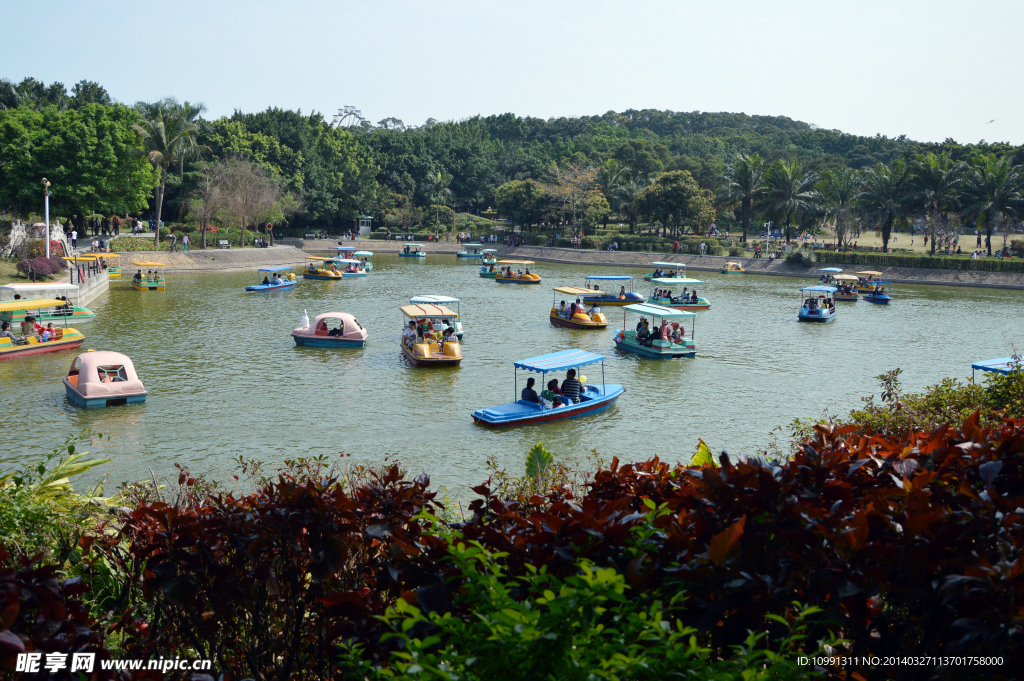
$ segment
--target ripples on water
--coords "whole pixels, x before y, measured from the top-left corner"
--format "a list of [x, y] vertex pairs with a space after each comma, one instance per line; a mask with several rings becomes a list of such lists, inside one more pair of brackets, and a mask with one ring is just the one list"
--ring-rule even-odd
[[[434, 254], [426, 261], [379, 255], [370, 277], [336, 282], [301, 281], [293, 292], [244, 294], [256, 273], [171, 273], [166, 293], [131, 291], [129, 279], [111, 283], [110, 293], [91, 304], [98, 319], [82, 326], [88, 348], [118, 350], [131, 356], [150, 393], [146, 405], [90, 410], [75, 408], [66, 399], [61, 381], [75, 353], [56, 353], [0, 363], [1, 469], [7, 470], [28, 456], [31, 461], [85, 427], [109, 436], [88, 449], [114, 459], [103, 471], [114, 481], [170, 473], [175, 462], [225, 478], [239, 456], [274, 462], [296, 456], [348, 452], [358, 461], [379, 462], [389, 453], [415, 472], [428, 471], [436, 484], [456, 488], [483, 482], [489, 453], [518, 472], [527, 450], [538, 441], [565, 459], [580, 459], [594, 449], [607, 459], [638, 460], [656, 454], [670, 460], [688, 460], [701, 436], [716, 450], [752, 452], [768, 443], [770, 430], [798, 418], [848, 411], [878, 389], [874, 375], [901, 366], [906, 389], [918, 389], [949, 376], [968, 377], [972, 361], [1007, 355], [1021, 334], [1019, 291], [899, 285], [892, 306], [840, 303], [840, 317], [828, 326], [797, 323], [800, 279], [694, 273], [713, 307], [696, 318], [697, 359], [657, 362], [615, 352], [611, 329], [622, 325], [622, 310], [605, 308], [611, 323], [607, 332], [554, 328], [547, 320], [554, 285], [581, 285], [593, 269], [538, 263], [541, 286], [507, 286], [477, 276], [478, 263]], [[472, 424], [471, 411], [514, 399], [512, 361], [573, 346], [606, 353], [606, 381], [626, 385], [626, 394], [605, 415], [496, 432]], [[403, 320], [398, 308], [419, 293], [461, 297], [466, 336], [460, 368], [416, 369], [407, 365], [397, 349]], [[306, 309], [311, 317], [326, 311], [352, 312], [371, 334], [364, 349], [331, 350], [295, 347], [290, 335]], [[591, 384], [600, 380], [600, 365], [583, 369]], [[642, 269], [600, 270], [642, 276]], [[649, 293], [650, 285], [637, 279], [636, 290]]]

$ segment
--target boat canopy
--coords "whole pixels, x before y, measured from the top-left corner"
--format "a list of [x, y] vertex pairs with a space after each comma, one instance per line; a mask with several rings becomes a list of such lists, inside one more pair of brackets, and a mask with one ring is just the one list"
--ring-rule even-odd
[[438, 295], [422, 295], [411, 298], [409, 302], [412, 304], [430, 304], [437, 305], [447, 303], [460, 303], [459, 299], [454, 297]]
[[662, 267], [672, 267], [677, 268], [681, 267], [684, 269], [686, 268], [686, 264], [682, 263], [667, 262], [657, 261], [649, 263], [653, 266]]
[[102, 257], [100, 254], [94, 254], [91, 253], [87, 254], [83, 254], [76, 256], [62, 256], [61, 259], [67, 261], [75, 262], [76, 261], [92, 261]]
[[515, 368], [540, 373], [567, 370], [601, 362], [606, 358], [602, 355], [581, 349], [570, 349], [525, 359], [514, 363]]
[[593, 294], [593, 290], [585, 288], [569, 286], [562, 287], [554, 287], [553, 291], [564, 293], [568, 295], [584, 295]]
[[497, 253], [497, 249], [484, 249], [480, 252], [485, 253]]
[[703, 281], [684, 277], [679, 278], [655, 278], [650, 281], [654, 283], [666, 285], [693, 284], [691, 285], [704, 284]]
[[166, 267], [163, 263], [152, 261], [134, 261], [131, 265], [138, 267]]
[[979, 370], [1003, 374], [1008, 374], [1021, 364], [1021, 357], [1011, 357], [1002, 358], [980, 361], [972, 364], [972, 370]]
[[362, 261], [349, 258], [332, 257], [334, 258], [328, 258], [324, 260], [324, 264], [331, 263], [352, 264], [363, 265]]
[[373, 256], [373, 252], [369, 251], [357, 251], [353, 254], [356, 256], [365, 257], [371, 257]]
[[291, 270], [291, 266], [285, 265], [279, 266], [270, 266], [262, 267], [258, 268], [258, 272], [275, 272], [287, 270]]
[[819, 268], [819, 270], [817, 271], [824, 272], [830, 272], [837, 273], [842, 272], [842, 268], [832, 267], [828, 267], [824, 268]]
[[304, 260], [317, 261], [324, 261], [328, 259], [328, 258], [320, 256], [305, 256]]
[[649, 303], [638, 303], [624, 306], [624, 310], [654, 317], [658, 317], [666, 319], [680, 319], [684, 318], [695, 317], [697, 313], [679, 310]]
[[535, 263], [534, 261], [524, 260], [500, 260], [498, 264], [506, 264], [529, 265], [534, 265]]
[[733, 262], [731, 261], [726, 263], [726, 266], [733, 266], [740, 267], [740, 264], [737, 262]]
[[413, 305], [403, 306], [401, 310], [406, 316], [414, 319], [425, 317], [447, 317], [458, 318], [459, 314], [444, 306], [429, 304], [415, 304]]
[[634, 277], [627, 275], [591, 275], [584, 278], [587, 280], [632, 280]]
[[833, 275], [833, 279], [837, 281], [858, 281], [858, 277], [854, 275], [839, 274], [834, 276]]
[[355, 247], [351, 246], [332, 246], [328, 248], [330, 249], [328, 250], [336, 250], [343, 251], [352, 250], [352, 251], [356, 250]]
[[833, 293], [837, 291], [837, 287], [819, 285], [798, 289], [802, 292], [820, 292]]
[[32, 310], [45, 308], [62, 306], [66, 305], [65, 301], [57, 299], [25, 299], [21, 300], [0, 302], [0, 312], [11, 312], [27, 310]]
[[875, 271], [860, 271], [856, 273], [859, 275], [876, 276], [881, 276], [883, 272]]
[[50, 290], [78, 291], [78, 286], [69, 283], [61, 282], [37, 283], [19, 283], [15, 282], [0, 286], [0, 291], [9, 291], [20, 294], [28, 292]]

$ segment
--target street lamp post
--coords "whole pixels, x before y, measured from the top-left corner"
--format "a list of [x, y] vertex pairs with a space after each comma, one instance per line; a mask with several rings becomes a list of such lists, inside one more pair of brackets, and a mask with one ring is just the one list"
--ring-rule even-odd
[[44, 188], [44, 216], [46, 225], [45, 238], [45, 250], [46, 258], [50, 259], [50, 235], [49, 212], [49, 195], [48, 190], [51, 185], [46, 178], [42, 178], [42, 184]]

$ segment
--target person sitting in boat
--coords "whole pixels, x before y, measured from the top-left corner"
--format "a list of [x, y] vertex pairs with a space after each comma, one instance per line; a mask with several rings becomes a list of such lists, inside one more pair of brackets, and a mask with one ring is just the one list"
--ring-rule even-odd
[[691, 301], [692, 303], [696, 303], [700, 300], [699, 299], [698, 295], [695, 289], [692, 293], [691, 297]]
[[567, 312], [566, 301], [562, 300], [559, 307], [558, 312], [559, 316], [566, 317], [568, 310]]
[[278, 273], [275, 272], [272, 277], [270, 283], [273, 285], [279, 285], [283, 282], [282, 281]]
[[531, 377], [527, 380], [527, 386], [522, 390], [521, 395], [522, 401], [529, 402], [537, 404], [541, 404], [541, 400], [533, 386], [535, 385], [535, 378]]
[[445, 343], [458, 343], [458, 338], [453, 326], [449, 326], [445, 329], [442, 342]]
[[626, 295], [625, 287], [621, 285], [620, 289], [619, 298], [621, 299], [625, 299]]
[[415, 321], [410, 321], [407, 326], [403, 331], [403, 341], [407, 347], [411, 347], [411, 346], [416, 338], [416, 326]]
[[4, 321], [2, 324], [2, 329], [0, 329], [0, 339], [5, 338], [9, 338], [12, 344], [16, 341], [16, 337], [14, 335], [10, 330], [11, 326], [9, 322]]
[[404, 253], [408, 253], [410, 252], [410, 248], [407, 244], [404, 248]]
[[530, 274], [530, 272], [528, 268], [526, 268], [525, 273], [526, 276], [529, 276]]
[[576, 369], [569, 369], [566, 376], [561, 385], [561, 390], [566, 399], [575, 403], [579, 403], [579, 394], [581, 390], [581, 383], [576, 377]]
[[639, 343], [643, 345], [645, 344], [650, 334], [648, 324], [645, 319], [639, 323], [638, 328], [636, 334], [636, 338]]
[[269, 285], [270, 283], [269, 279], [265, 276], [262, 282], [262, 285]]
[[35, 335], [36, 331], [36, 326], [34, 317], [28, 315], [21, 324], [21, 333], [23, 338], [27, 338], [30, 336]]
[[599, 301], [596, 300], [592, 302], [592, 306], [588, 312], [591, 315], [597, 314], [601, 312]]
[[646, 319], [643, 317], [641, 317], [636, 326], [636, 331], [638, 338], [646, 323]]
[[675, 344], [681, 344], [685, 335], [685, 331], [678, 322], [672, 324], [673, 330], [671, 336], [671, 341]]

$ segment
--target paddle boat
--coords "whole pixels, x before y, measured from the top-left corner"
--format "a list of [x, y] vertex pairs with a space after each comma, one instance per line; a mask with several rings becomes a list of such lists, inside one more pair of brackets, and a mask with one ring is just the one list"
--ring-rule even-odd
[[[617, 348], [649, 358], [659, 359], [694, 358], [696, 353], [694, 337], [696, 314], [650, 303], [631, 304], [624, 307], [623, 330], [616, 330], [614, 338]], [[662, 324], [653, 326], [650, 330], [644, 329], [645, 334], [637, 330], [626, 330], [626, 315], [630, 312], [649, 316], [653, 319], [662, 319]], [[688, 318], [693, 320], [689, 339], [686, 338], [683, 321]]]
[[75, 358], [67, 375], [63, 380], [68, 399], [78, 406], [88, 408], [144, 403], [148, 392], [137, 375], [132, 360], [126, 356], [118, 352], [89, 350]]
[[479, 258], [483, 256], [482, 249], [476, 245], [472, 247], [467, 247], [466, 250], [460, 251], [456, 254], [458, 258]]
[[455, 329], [460, 342], [463, 338], [464, 332], [460, 314], [460, 300], [454, 297], [437, 295], [422, 295], [414, 297], [409, 300], [410, 304], [417, 305], [449, 305], [454, 304], [456, 307], [456, 314], [458, 318], [454, 319], [451, 324]]
[[1022, 358], [1016, 354], [1012, 356], [994, 359], [979, 361], [972, 364], [972, 382], [974, 382], [976, 377], [976, 371], [980, 370], [986, 373], [994, 373], [1007, 375], [1014, 371], [1020, 370], [1022, 366]]
[[78, 287], [74, 284], [59, 282], [49, 283], [14, 283], [0, 286], [0, 296], [4, 292], [9, 292], [22, 298], [27, 297], [40, 296], [45, 293], [59, 292], [63, 291], [66, 295], [61, 295], [54, 298], [62, 303], [58, 307], [34, 309], [30, 311], [20, 310], [0, 312], [0, 322], [11, 322], [12, 328], [23, 322], [26, 316], [31, 315], [38, 322], [44, 326], [50, 322], [62, 322], [83, 323], [91, 321], [96, 317], [95, 313], [86, 307], [72, 305], [68, 300], [68, 296], [75, 296], [78, 292]]
[[[49, 330], [44, 333], [36, 333], [34, 325], [30, 330], [28, 319], [35, 319], [29, 315], [20, 328], [12, 325], [11, 332], [23, 331], [21, 337], [13, 339], [6, 337], [0, 338], [0, 360], [77, 348], [84, 342], [85, 336], [75, 328], [65, 326], [54, 329], [51, 336]], [[0, 302], [0, 312], [12, 312], [51, 308], [64, 305], [65, 301], [57, 299], [30, 299]]]
[[356, 248], [352, 246], [332, 246], [327, 249], [332, 252], [331, 259], [339, 258], [340, 259], [352, 258], [356, 250]]
[[559, 293], [577, 300], [582, 296], [592, 292], [592, 290], [578, 287], [553, 287], [554, 297], [549, 317], [551, 324], [570, 328], [585, 329], [602, 329], [607, 327], [608, 323], [606, 316], [600, 312], [599, 305], [594, 305], [589, 312], [581, 305], [572, 310], [576, 305], [576, 301], [571, 301], [569, 305], [564, 305], [565, 301], [557, 301]]
[[336, 266], [330, 267], [335, 259], [316, 256], [305, 256], [306, 263], [303, 269], [303, 278], [314, 280], [339, 280], [343, 278], [342, 272]]
[[[164, 274], [161, 270], [166, 266], [162, 263], [151, 261], [135, 261], [131, 264], [138, 269], [132, 280], [132, 288], [135, 290], [164, 291], [166, 286]], [[148, 271], [144, 274], [140, 271], [144, 268]]]
[[497, 277], [498, 271], [495, 266], [496, 263], [492, 263], [489, 265], [485, 265], [481, 266], [479, 273], [480, 277], [496, 279]]
[[305, 313], [302, 319], [303, 325], [293, 330], [292, 336], [296, 345], [301, 346], [334, 348], [343, 347], [363, 347], [367, 341], [368, 333], [355, 317], [350, 314], [342, 312], [328, 312], [317, 316], [311, 326]]
[[[541, 277], [535, 273], [530, 273], [528, 267], [535, 264], [533, 261], [525, 260], [500, 260], [497, 265], [507, 265], [507, 273], [505, 267], [499, 267], [495, 277], [496, 283], [525, 284], [541, 284]], [[512, 265], [519, 265], [527, 268], [525, 273], [513, 272]]]
[[[703, 285], [704, 281], [688, 278], [658, 278], [651, 280], [656, 287], [646, 302], [653, 304], [675, 309], [692, 311], [697, 310], [706, 310], [710, 308], [710, 300], [699, 296], [693, 297], [694, 291], [687, 290], [685, 297], [683, 291], [677, 291], [678, 296], [672, 296], [673, 290], [660, 287], [689, 286]], [[663, 295], [666, 289], [670, 296]]]
[[[570, 349], [526, 359], [514, 363], [514, 401], [501, 405], [474, 411], [472, 416], [475, 423], [491, 427], [503, 427], [536, 424], [600, 413], [612, 405], [625, 391], [622, 385], [604, 383], [604, 355], [578, 349]], [[547, 382], [546, 377], [548, 373], [573, 370], [578, 372], [582, 367], [601, 362], [602, 378], [600, 387], [587, 384], [585, 375], [578, 378], [581, 384], [578, 403], [559, 397], [563, 403], [556, 407], [545, 398], [540, 404], [520, 399], [517, 370], [540, 373], [542, 388]]]
[[[584, 302], [605, 305], [622, 306], [635, 303], [642, 303], [645, 299], [643, 295], [632, 291], [632, 285], [633, 277], [626, 275], [591, 275], [586, 277], [587, 282], [595, 282], [590, 294], [584, 297]], [[604, 281], [629, 281], [629, 291], [625, 291], [625, 286], [620, 286], [620, 292], [616, 293], [602, 291], [597, 283]]]
[[879, 305], [888, 305], [893, 300], [885, 287], [890, 286], [892, 282], [874, 281], [875, 287], [871, 290], [863, 294], [863, 299], [868, 302]]
[[496, 264], [497, 262], [496, 256], [497, 250], [495, 249], [484, 249], [480, 252], [482, 253], [481, 263], [484, 265]]
[[853, 275], [841, 274], [836, 274], [831, 277], [832, 282], [836, 285], [837, 289], [834, 298], [837, 301], [855, 302], [860, 298], [855, 286], [859, 278]]
[[373, 256], [373, 252], [360, 250], [352, 254], [354, 258], [363, 262], [364, 268], [367, 272], [373, 272], [373, 265], [371, 260]]
[[804, 300], [798, 315], [799, 321], [825, 323], [834, 321], [837, 312], [834, 304], [828, 305], [829, 295], [835, 293], [837, 289], [831, 286], [817, 285], [799, 289]]
[[822, 273], [819, 277], [819, 283], [829, 285], [833, 283], [834, 275], [838, 274], [842, 272], [842, 268], [832, 267], [825, 267], [817, 270]]
[[[257, 280], [259, 283], [245, 287], [245, 292], [264, 292], [290, 289], [294, 289], [297, 283], [296, 277], [290, 272], [291, 266], [270, 266], [258, 268], [257, 273]], [[289, 272], [282, 276], [277, 273], [287, 271]]]
[[449, 366], [459, 366], [462, 360], [460, 344], [456, 342], [444, 342], [443, 337], [444, 329], [460, 316], [457, 313], [442, 305], [418, 304], [401, 307], [401, 310], [406, 319], [405, 328], [409, 326], [408, 322], [414, 322], [417, 328], [417, 335], [407, 341], [403, 330], [403, 336], [400, 340], [401, 351], [408, 361], [418, 367]]
[[422, 245], [414, 244], [408, 244], [398, 253], [399, 257], [419, 257], [426, 258], [426, 253]]
[[868, 270], [870, 271], [861, 271], [856, 273], [858, 276], [858, 282], [856, 286], [858, 293], [866, 293], [873, 292], [876, 282], [873, 277], [882, 276], [881, 272]]
[[644, 281], [651, 281], [656, 278], [669, 279], [686, 279], [686, 264], [669, 262], [655, 261], [649, 263], [653, 266], [654, 271], [643, 276]]
[[362, 261], [352, 258], [329, 258], [323, 262], [325, 266], [334, 265], [339, 268], [338, 270], [341, 274], [342, 278], [359, 278], [369, 276]]
[[745, 273], [745, 270], [741, 264], [737, 262], [728, 262], [719, 269], [720, 273], [727, 274], [736, 274]]
[[101, 257], [101, 266], [105, 266], [109, 279], [120, 279], [122, 275], [122, 271], [119, 264], [115, 266], [109, 265], [106, 264], [107, 259], [119, 258], [121, 254], [115, 253], [104, 253]]

